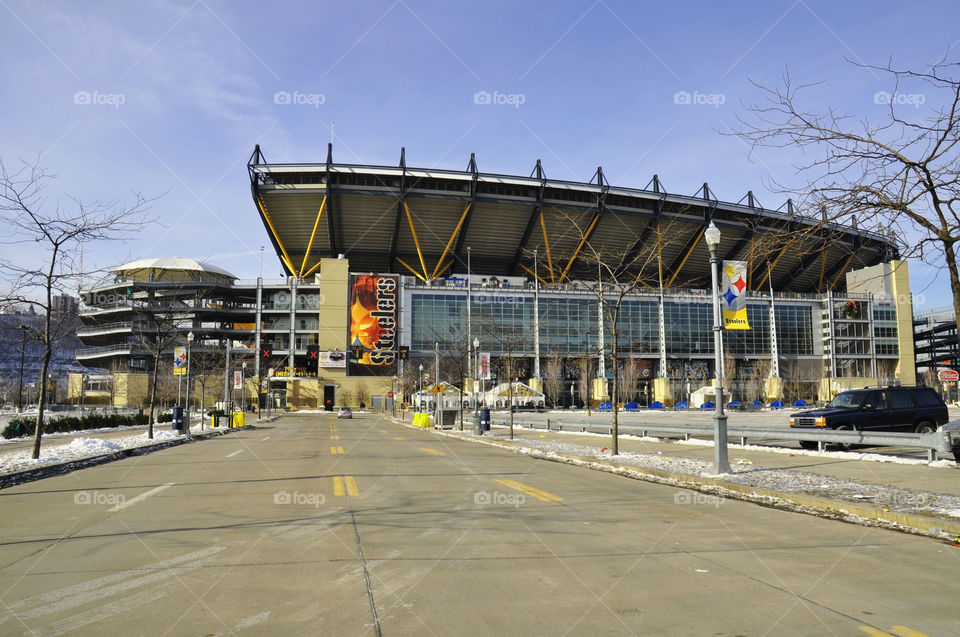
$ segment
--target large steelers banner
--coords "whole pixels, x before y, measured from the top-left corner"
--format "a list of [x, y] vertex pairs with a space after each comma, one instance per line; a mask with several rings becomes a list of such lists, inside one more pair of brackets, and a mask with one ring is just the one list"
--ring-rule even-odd
[[351, 375], [392, 375], [397, 356], [398, 314], [398, 277], [378, 275], [351, 275], [350, 296], [350, 308], [349, 359]]
[[724, 328], [728, 330], [750, 330], [747, 316], [746, 297], [746, 288], [747, 264], [743, 261], [723, 261], [723, 272], [721, 288], [721, 311]]

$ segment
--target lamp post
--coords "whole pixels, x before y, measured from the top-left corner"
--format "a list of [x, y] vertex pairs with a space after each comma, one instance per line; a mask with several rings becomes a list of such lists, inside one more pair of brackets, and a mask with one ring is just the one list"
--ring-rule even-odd
[[717, 249], [720, 242], [720, 231], [712, 221], [704, 234], [710, 255], [712, 287], [713, 311], [714, 319], [713, 323], [715, 358], [716, 388], [716, 402], [714, 418], [714, 457], [713, 474], [731, 473], [731, 468], [728, 461], [727, 436], [727, 418], [724, 412], [722, 372], [721, 316], [718, 283], [718, 270]]
[[419, 388], [417, 398], [417, 410], [418, 412], [422, 410], [422, 406], [423, 398], [422, 394], [423, 392], [423, 372], [424, 368], [422, 363], [418, 366], [419, 372]]
[[[191, 380], [191, 347], [195, 339], [195, 334], [191, 331], [187, 335], [187, 366], [186, 409], [187, 429], [188, 433], [190, 429], [190, 414]], [[203, 426], [202, 417], [201, 419], [201, 429]]]
[[[471, 289], [470, 285], [471, 279], [471, 247], [467, 245], [467, 279], [466, 283], [467, 295], [466, 303], [467, 315], [467, 323], [466, 327], [467, 345], [469, 350], [472, 327], [471, 304]], [[471, 364], [471, 358], [468, 354], [467, 368], [467, 378], [472, 376], [470, 368]]]
[[246, 412], [245, 397], [246, 399], [245, 392], [246, 375], [247, 363], [245, 360], [242, 364], [241, 391], [241, 411]]
[[480, 343], [478, 338], [474, 338], [473, 342], [475, 365], [474, 370], [475, 372], [473, 378], [473, 386], [475, 414], [479, 414], [479, 400], [477, 392], [477, 386], [480, 374], [479, 363], [479, 347]]

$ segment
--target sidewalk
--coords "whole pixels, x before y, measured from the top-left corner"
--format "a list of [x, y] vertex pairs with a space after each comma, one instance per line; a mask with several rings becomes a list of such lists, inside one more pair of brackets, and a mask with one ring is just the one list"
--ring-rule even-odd
[[581, 466], [642, 480], [684, 487], [720, 496], [751, 501], [774, 507], [833, 518], [859, 524], [883, 527], [950, 540], [960, 535], [960, 465], [952, 460], [926, 461], [852, 452], [813, 452], [785, 449], [772, 451], [767, 447], [729, 445], [728, 452], [733, 474], [711, 475], [714, 448], [711, 441], [672, 442], [620, 435], [618, 456], [609, 453], [610, 435], [556, 432], [515, 427], [512, 442], [506, 428], [497, 426], [480, 438], [470, 431], [422, 430], [471, 442], [494, 446], [541, 459]]

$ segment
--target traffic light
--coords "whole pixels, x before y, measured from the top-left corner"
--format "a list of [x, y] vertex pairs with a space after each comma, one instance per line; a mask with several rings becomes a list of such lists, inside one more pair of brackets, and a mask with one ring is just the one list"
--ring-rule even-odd
[[314, 371], [319, 372], [319, 345], [307, 345], [307, 369], [310, 371]]
[[405, 346], [401, 346], [399, 349], [399, 358], [402, 360], [407, 360], [409, 356], [409, 347]]
[[261, 346], [260, 350], [261, 354], [261, 360], [265, 361], [269, 360], [272, 354], [272, 348], [268, 346]]

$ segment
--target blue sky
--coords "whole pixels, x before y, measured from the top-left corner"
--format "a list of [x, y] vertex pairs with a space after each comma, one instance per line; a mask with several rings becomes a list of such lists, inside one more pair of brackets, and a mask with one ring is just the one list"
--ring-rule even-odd
[[[164, 224], [123, 243], [89, 248], [85, 261], [104, 267], [147, 256], [185, 256], [209, 260], [244, 279], [257, 277], [259, 248], [265, 244], [264, 276], [282, 275], [251, 200], [245, 163], [257, 142], [270, 162], [323, 162], [334, 121], [334, 161], [394, 165], [404, 145], [409, 166], [463, 169], [474, 151], [481, 171], [528, 175], [540, 157], [549, 177], [588, 181], [599, 165], [614, 185], [643, 188], [656, 172], [670, 192], [693, 194], [706, 180], [720, 200], [737, 201], [751, 188], [765, 207], [778, 208], [785, 198], [765, 188], [770, 176], [797, 184], [790, 151], [766, 150], [749, 159], [743, 141], [719, 134], [735, 125], [736, 112], [762, 98], [750, 80], [773, 85], [786, 69], [798, 82], [825, 82], [809, 93], [809, 104], [872, 117], [883, 115], [873, 95], [891, 88], [885, 78], [844, 61], [921, 67], [937, 60], [960, 39], [958, 7], [954, 2], [826, 2], [814, 1], [641, 3], [618, 0], [570, 2], [446, 2], [411, 0], [356, 2], [259, 2], [216, 0], [153, 0], [134, 2], [0, 0], [0, 69], [6, 85], [0, 105], [0, 155], [10, 165], [21, 159], [35, 160], [59, 177], [49, 190], [50, 199], [71, 194], [83, 200], [123, 201], [135, 191], [159, 198], [151, 208]], [[921, 310], [950, 305], [945, 279], [912, 264], [913, 291], [925, 294]], [[676, 103], [684, 91], [692, 103]]]

